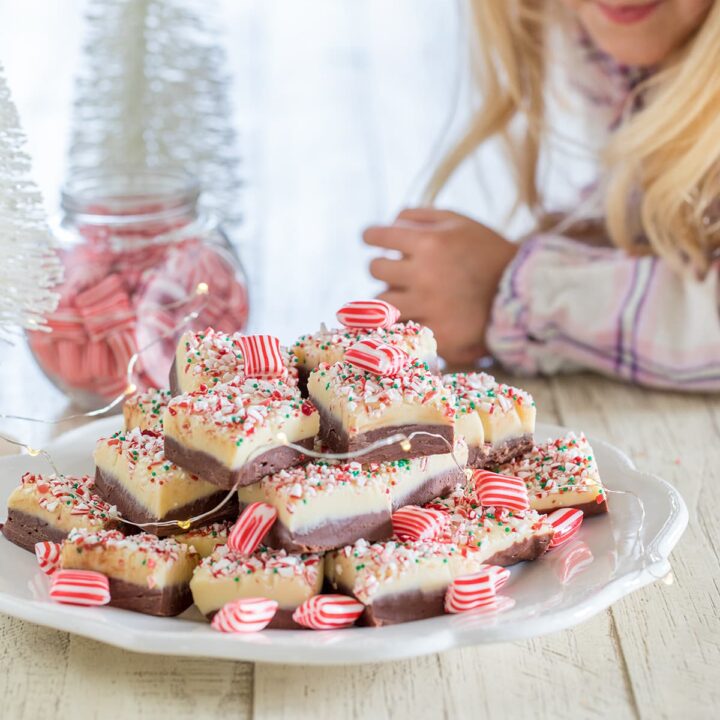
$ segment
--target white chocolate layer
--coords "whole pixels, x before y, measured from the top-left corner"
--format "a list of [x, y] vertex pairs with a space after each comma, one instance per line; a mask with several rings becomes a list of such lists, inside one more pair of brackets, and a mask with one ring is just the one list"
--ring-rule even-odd
[[144, 392], [135, 395], [127, 399], [123, 404], [124, 430], [130, 430], [137, 427], [141, 430], [150, 430], [162, 432], [162, 419], [165, 408], [171, 396], [169, 390], [162, 390], [151, 388]]
[[58, 476], [53, 475], [45, 476], [26, 472], [19, 486], [12, 491], [8, 500], [8, 509], [21, 512], [39, 519], [55, 529], [67, 533], [73, 528], [103, 529], [116, 523], [119, 516], [116, 508], [105, 502], [93, 492], [94, 480], [89, 477]]
[[94, 457], [96, 466], [104, 473], [112, 477], [144, 508], [156, 518], [162, 519], [170, 512], [185, 505], [218, 492], [218, 487], [180, 468], [165, 458], [163, 437], [142, 432], [137, 428], [125, 433], [117, 433], [109, 438], [102, 438], [97, 442]]
[[[458, 411], [458, 433], [462, 434], [473, 447], [485, 443], [498, 444], [510, 439], [534, 432], [536, 415], [535, 403], [528, 393], [517, 388], [497, 382], [492, 375], [481, 373], [459, 373], [446, 375], [442, 378], [448, 391], [457, 397]], [[481, 433], [474, 415], [478, 418], [482, 426]]]
[[97, 571], [111, 578], [153, 589], [188, 583], [200, 559], [195, 550], [170, 538], [160, 540], [152, 535], [144, 534], [125, 536], [117, 531], [102, 531], [72, 530], [62, 545], [61, 564], [62, 569], [77, 569]]
[[178, 542], [194, 547], [198, 554], [203, 558], [210, 556], [218, 545], [224, 545], [227, 543], [228, 535], [231, 523], [225, 521], [193, 529], [185, 533], [175, 535], [174, 539]]
[[308, 394], [318, 406], [337, 420], [349, 436], [360, 434], [378, 428], [412, 424], [454, 426], [455, 414], [454, 404], [448, 399], [441, 381], [437, 376], [432, 375], [424, 363], [414, 360], [395, 376], [382, 377], [358, 370], [349, 363], [341, 362], [331, 365], [321, 364], [310, 376], [308, 382]]
[[298, 389], [282, 381], [265, 381], [252, 379], [238, 386], [219, 385], [205, 393], [181, 395], [173, 399], [166, 410], [163, 422], [165, 435], [191, 450], [206, 453], [231, 470], [238, 469], [254, 456], [284, 444], [282, 436], [295, 443], [315, 437], [319, 429], [319, 414], [312, 404], [301, 399]]
[[320, 592], [323, 580], [322, 558], [316, 554], [292, 555], [280, 550], [263, 549], [251, 556], [245, 556], [230, 550], [226, 545], [218, 548], [198, 566], [191, 581], [190, 586], [196, 606], [205, 615], [217, 610], [230, 601], [246, 597], [262, 597], [277, 601], [281, 609], [292, 610], [314, 595]]

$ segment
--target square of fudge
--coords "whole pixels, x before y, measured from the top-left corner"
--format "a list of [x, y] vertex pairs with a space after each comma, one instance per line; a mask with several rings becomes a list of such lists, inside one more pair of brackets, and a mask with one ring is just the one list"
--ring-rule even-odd
[[511, 462], [500, 465], [497, 471], [503, 474], [518, 477], [525, 481], [531, 507], [540, 512], [548, 513], [560, 508], [580, 508], [586, 516], [608, 512], [607, 498], [592, 448], [584, 434], [569, 433], [565, 436], [536, 445], [527, 453]]
[[320, 438], [332, 453], [357, 452], [399, 433], [409, 436], [414, 432], [420, 433], [412, 439], [409, 449], [399, 442], [378, 447], [359, 458], [363, 462], [379, 462], [446, 453], [454, 446], [455, 409], [453, 397], [448, 394], [439, 377], [431, 373], [426, 363], [419, 360], [410, 360], [396, 374], [384, 376], [361, 370], [344, 360], [330, 365], [323, 363], [310, 375], [307, 394], [320, 413]]
[[151, 388], [143, 392], [138, 393], [128, 398], [123, 405], [124, 428], [126, 431], [135, 428], [142, 430], [150, 430], [162, 432], [162, 419], [165, 408], [171, 397], [170, 390]]
[[481, 506], [474, 492], [474, 486], [470, 482], [464, 486], [460, 486], [446, 498], [436, 498], [425, 506], [447, 513], [447, 523], [441, 540], [480, 552], [483, 562], [503, 566], [511, 565], [518, 562], [537, 559], [547, 551], [554, 532], [545, 515], [531, 509], [521, 511]]
[[228, 539], [229, 532], [235, 521], [226, 520], [196, 527], [179, 534], [173, 535], [174, 539], [178, 542], [194, 547], [198, 554], [203, 558], [207, 557], [213, 553], [217, 546], [226, 544]]
[[[94, 457], [96, 467], [95, 486], [103, 498], [117, 506], [124, 520], [142, 524], [145, 531], [165, 536], [177, 533], [177, 525], [157, 525], [174, 520], [184, 520], [212, 511], [226, 498], [227, 492], [176, 465], [165, 456], [163, 435], [152, 431], [136, 428], [97, 440]], [[234, 496], [220, 508], [194, 524], [206, 524], [214, 520], [237, 517], [237, 502]]]
[[433, 372], [437, 370], [437, 344], [431, 329], [412, 321], [394, 323], [390, 328], [329, 328], [322, 326], [318, 332], [301, 336], [290, 349], [297, 359], [300, 386], [302, 391], [306, 392], [309, 375], [323, 363], [331, 364], [343, 360], [345, 351], [360, 340], [373, 339], [401, 348], [412, 358], [416, 358], [426, 363]]
[[219, 385], [205, 392], [180, 395], [169, 403], [164, 416], [165, 453], [168, 458], [183, 468], [224, 489], [248, 485], [259, 481], [264, 476], [298, 464], [305, 458], [302, 452], [287, 445], [287, 441], [312, 450], [319, 427], [319, 415], [314, 405], [301, 397], [298, 389], [281, 380], [248, 379], [238, 385]]
[[[209, 328], [201, 332], [187, 331], [180, 337], [169, 377], [169, 386], [173, 396], [207, 389], [219, 384], [234, 384], [245, 379], [244, 361], [240, 343], [241, 333], [226, 333]], [[291, 385], [297, 385], [298, 361], [294, 353], [283, 347], [282, 354], [287, 366], [287, 374], [283, 379]]]
[[62, 545], [60, 563], [61, 569], [87, 570], [96, 571], [108, 577], [112, 606], [155, 616], [175, 616], [187, 609], [193, 603], [189, 583], [195, 568], [199, 562], [199, 557], [195, 549], [169, 538], [162, 539], [147, 533], [126, 536], [115, 530], [95, 531], [83, 529], [72, 529]]
[[448, 587], [455, 578], [482, 570], [484, 554], [477, 549], [463, 548], [451, 542], [415, 541], [404, 542], [394, 539], [384, 542], [370, 543], [362, 539], [353, 544], [327, 554], [325, 558], [325, 574], [329, 585], [335, 590], [355, 597], [366, 606], [360, 622], [367, 625], [380, 626], [423, 619], [444, 614], [444, 599]]
[[260, 482], [250, 486], [239, 488], [238, 495], [241, 508], [254, 502], [265, 502], [275, 507], [279, 516], [263, 540], [264, 544], [274, 548], [281, 548], [291, 552], [316, 552], [340, 547], [362, 537], [374, 540], [389, 538], [392, 534], [392, 503], [386, 476], [378, 468], [365, 468], [359, 463], [331, 464], [312, 463], [264, 477]]
[[527, 452], [532, 447], [536, 415], [536, 408], [532, 396], [521, 389], [497, 382], [493, 376], [482, 372], [449, 374], [442, 377], [447, 391], [457, 398], [456, 432], [467, 440], [469, 448], [469, 467], [480, 468], [494, 466]]
[[232, 550], [226, 545], [219, 547], [197, 567], [190, 584], [195, 606], [209, 619], [228, 602], [241, 598], [260, 597], [275, 600], [279, 605], [278, 610], [268, 628], [299, 628], [292, 618], [294, 610], [309, 598], [321, 592], [324, 578], [322, 556], [317, 554], [291, 554], [283, 550], [273, 550], [262, 547], [254, 554], [249, 556]]
[[46, 541], [61, 542], [73, 527], [95, 530], [114, 528], [121, 524], [117, 508], [104, 500], [97, 494], [93, 478], [86, 476], [62, 476], [37, 474], [28, 472], [22, 476], [21, 484], [13, 490], [8, 500], [8, 517], [2, 529], [4, 536], [10, 541], [33, 553], [36, 543]]

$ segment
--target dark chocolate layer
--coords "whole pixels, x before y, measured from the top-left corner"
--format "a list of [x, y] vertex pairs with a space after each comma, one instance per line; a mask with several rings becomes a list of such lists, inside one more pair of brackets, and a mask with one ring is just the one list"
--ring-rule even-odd
[[414, 432], [432, 433], [441, 437], [431, 437], [427, 435], [419, 435], [411, 440], [411, 450], [403, 450], [400, 442], [379, 448], [362, 456], [361, 461], [365, 463], [390, 461], [431, 455], [448, 453], [454, 444], [454, 427], [434, 424], [414, 424], [398, 425], [378, 428], [357, 435], [349, 436], [338, 419], [311, 397], [311, 401], [317, 407], [320, 414], [320, 429], [319, 436], [331, 452], [341, 453], [354, 452], [364, 449], [378, 441], [399, 433], [409, 436]]
[[466, 480], [464, 472], [459, 468], [455, 467], [445, 472], [429, 478], [422, 484], [403, 497], [393, 499], [393, 511], [405, 505], [422, 505], [436, 498], [445, 496], [451, 493], [458, 484], [463, 484]]
[[188, 583], [172, 585], [161, 588], [150, 588], [121, 580], [109, 578], [109, 586], [111, 598], [110, 606], [129, 610], [155, 616], [162, 616], [166, 617], [178, 615], [192, 605], [193, 601]]
[[[208, 512], [225, 498], [227, 491], [220, 490], [174, 509], [161, 518], [150, 513], [115, 476], [97, 467], [95, 477], [95, 489], [104, 500], [116, 506], [124, 518], [132, 522], [144, 524], [149, 523], [142, 530], [162, 537], [177, 534], [181, 530], [176, 526], [160, 526], [153, 524], [160, 521], [181, 520]], [[192, 524], [191, 528], [199, 527], [223, 520], [235, 520], [238, 516], [238, 505], [237, 498], [234, 493], [226, 504], [214, 513]]]
[[390, 510], [386, 512], [371, 513], [325, 522], [303, 532], [293, 532], [278, 519], [261, 542], [272, 548], [283, 549], [291, 553], [322, 552], [342, 547], [363, 538], [371, 542], [375, 542], [389, 539], [393, 534]]
[[40, 518], [21, 511], [9, 508], [7, 520], [2, 528], [2, 532], [6, 539], [24, 549], [34, 553], [35, 543], [47, 541], [60, 543], [66, 538], [67, 533], [49, 524]]
[[521, 457], [530, 451], [534, 445], [534, 436], [530, 433], [507, 439], [497, 444], [486, 443], [482, 446], [469, 446], [469, 453], [468, 466], [474, 468], [497, 470], [498, 466]]
[[298, 387], [300, 391], [303, 398], [308, 398], [308, 382], [311, 371], [305, 366], [300, 364], [297, 366], [298, 376]]
[[[285, 446], [279, 446], [265, 451], [235, 470], [228, 468], [217, 459], [205, 452], [188, 448], [170, 437], [165, 436], [165, 454], [167, 458], [181, 467], [224, 489], [229, 489], [235, 486], [246, 486], [259, 481], [263, 477], [297, 465], [304, 461], [305, 456], [295, 449]], [[315, 438], [307, 438], [294, 443], [309, 449], [313, 448]]]
[[169, 387], [172, 397], [182, 394], [182, 390], [180, 388], [178, 379], [177, 374], [177, 363], [175, 357], [169, 372]]
[[[447, 588], [443, 587], [429, 592], [416, 590], [384, 596], [367, 605], [359, 623], [364, 625], [379, 626], [419, 620], [444, 614], [444, 599]], [[551, 533], [546, 535], [526, 538], [499, 552], [486, 559], [484, 563], [506, 566], [525, 560], [533, 560], [545, 553], [551, 538]], [[346, 586], [339, 584], [333, 588], [337, 591], [352, 595]]]

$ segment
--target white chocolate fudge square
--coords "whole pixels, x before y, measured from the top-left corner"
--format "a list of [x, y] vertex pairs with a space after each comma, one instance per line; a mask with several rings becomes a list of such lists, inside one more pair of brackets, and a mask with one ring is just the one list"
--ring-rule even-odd
[[202, 558], [210, 556], [214, 551], [218, 545], [223, 545], [227, 543], [229, 531], [233, 523], [228, 521], [214, 523], [191, 529], [184, 533], [178, 534], [173, 536], [176, 541], [193, 547]]
[[72, 528], [83, 528], [97, 530], [118, 526], [119, 515], [116, 507], [106, 502], [97, 495], [93, 478], [86, 476], [62, 476], [37, 474], [28, 472], [22, 476], [21, 484], [12, 491], [8, 500], [8, 518], [3, 527], [3, 534], [12, 542], [32, 551], [36, 542], [45, 541], [60, 542]]
[[150, 388], [144, 392], [138, 393], [128, 398], [123, 404], [124, 426], [125, 431], [133, 429], [162, 431], [162, 419], [165, 408], [171, 397], [170, 390]]
[[485, 372], [448, 374], [443, 377], [446, 390], [457, 398], [457, 433], [465, 438], [470, 448], [469, 464], [473, 467], [483, 467], [503, 462], [529, 449], [532, 445], [532, 436], [535, 428], [536, 408], [532, 396], [520, 389], [497, 382], [493, 376]]
[[356, 328], [341, 328], [329, 329], [322, 327], [317, 333], [300, 336], [291, 349], [306, 372], [314, 371], [322, 362], [330, 364], [342, 360], [346, 350], [360, 340], [369, 339], [377, 339], [384, 343], [400, 347], [411, 357], [425, 362], [433, 369], [437, 363], [437, 344], [431, 329], [412, 321], [396, 323], [389, 328], [362, 329]]
[[[110, 437], [98, 440], [94, 453], [96, 468], [96, 484], [103, 496], [112, 500], [119, 508], [124, 518], [139, 523], [150, 523], [172, 519], [182, 519], [209, 511], [223, 499], [223, 493], [218, 487], [179, 467], [165, 457], [163, 436], [152, 431], [135, 428], [129, 431], [116, 433]], [[173, 527], [154, 530], [167, 534], [174, 532]]]
[[378, 449], [363, 457], [364, 462], [389, 460], [448, 452], [453, 447], [454, 439], [455, 407], [453, 397], [447, 393], [439, 377], [432, 374], [426, 363], [413, 359], [394, 375], [382, 376], [360, 370], [344, 360], [330, 365], [323, 363], [309, 376], [308, 395], [321, 413], [320, 436], [329, 448], [336, 452], [356, 451], [399, 432], [421, 431], [426, 434], [415, 436], [409, 448], [402, 448], [399, 443]]
[[238, 385], [218, 385], [208, 391], [177, 396], [168, 405], [164, 417], [165, 450], [167, 457], [188, 470], [225, 489], [257, 482], [265, 475], [298, 464], [303, 457], [300, 452], [287, 446], [288, 441], [311, 449], [319, 428], [319, 415], [312, 403], [302, 400], [298, 388], [280, 380], [248, 379]]
[[97, 571], [111, 578], [150, 589], [158, 589], [189, 582], [195, 568], [199, 562], [199, 557], [195, 549], [169, 538], [160, 539], [153, 535], [145, 533], [127, 536], [116, 530], [94, 531], [74, 528], [63, 543], [60, 562], [62, 569], [80, 569]]
[[566, 436], [535, 445], [530, 452], [500, 467], [499, 473], [519, 477], [525, 481], [531, 507], [540, 512], [550, 512], [559, 508], [575, 507], [582, 509], [586, 516], [607, 512], [607, 499], [592, 448], [584, 434], [570, 433]]
[[238, 598], [259, 597], [275, 600], [279, 605], [278, 612], [269, 627], [295, 627], [291, 617], [294, 610], [305, 601], [321, 591], [323, 580], [322, 556], [315, 554], [290, 554], [283, 550], [271, 550], [264, 547], [250, 557], [234, 551], [225, 545], [218, 548], [198, 566], [190, 583], [194, 601], [201, 613], [209, 617], [227, 603]]
[[[170, 376], [170, 386], [174, 395], [194, 392], [213, 387], [218, 384], [236, 383], [245, 379], [244, 363], [239, 340], [243, 336], [239, 333], [225, 333], [209, 328], [201, 332], [186, 331], [181, 337], [178, 343], [174, 362]], [[298, 361], [294, 353], [283, 348], [283, 354], [287, 364], [287, 374], [284, 379], [290, 384], [297, 384], [297, 367]]]

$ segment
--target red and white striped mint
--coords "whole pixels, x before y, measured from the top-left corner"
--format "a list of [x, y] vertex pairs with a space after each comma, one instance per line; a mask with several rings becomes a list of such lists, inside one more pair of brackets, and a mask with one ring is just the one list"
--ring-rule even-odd
[[587, 544], [581, 541], [577, 541], [568, 544], [564, 544], [553, 559], [553, 566], [557, 576], [563, 584], [570, 582], [574, 577], [583, 571], [594, 562], [594, 557], [592, 552]]
[[49, 593], [51, 599], [60, 603], [88, 606], [97, 606], [109, 604], [111, 598], [109, 588], [109, 582], [107, 577], [99, 572], [84, 570], [61, 570], [54, 572]]
[[262, 631], [271, 621], [278, 610], [278, 602], [270, 599], [259, 597], [242, 598], [226, 603], [215, 615], [211, 623], [212, 628], [221, 632], [230, 633], [252, 633]]
[[505, 508], [515, 511], [524, 511], [529, 509], [528, 493], [523, 479], [515, 477], [502, 475], [485, 470], [474, 470], [472, 475], [478, 498], [482, 506], [491, 506]]
[[579, 530], [584, 518], [584, 514], [582, 510], [571, 508], [560, 509], [548, 514], [546, 518], [548, 522], [554, 529], [554, 533], [548, 548], [555, 548], [563, 545], [576, 535]]
[[253, 554], [260, 544], [263, 538], [273, 525], [277, 517], [277, 511], [272, 505], [262, 502], [255, 502], [247, 506], [231, 529], [228, 538], [227, 544], [230, 549], [248, 555]]
[[60, 566], [61, 545], [57, 543], [48, 541], [44, 541], [36, 543], [34, 548], [39, 567], [45, 574], [50, 575], [54, 574]]
[[384, 301], [378, 300], [369, 300], [365, 301], [353, 301], [346, 304], [335, 314], [341, 324], [348, 328], [366, 329], [389, 328], [399, 320], [400, 312], [396, 307]]
[[295, 609], [292, 617], [295, 622], [304, 627], [315, 630], [324, 630], [351, 627], [364, 611], [364, 605], [352, 597], [338, 594], [328, 594], [326, 595], [316, 595], [308, 599]]
[[249, 377], [262, 378], [266, 379], [283, 377], [288, 373], [280, 349], [280, 342], [278, 338], [270, 335], [247, 335], [238, 339], [243, 357], [245, 374]]
[[458, 613], [465, 612], [482, 607], [490, 606], [496, 603], [497, 590], [505, 584], [510, 576], [510, 571], [503, 567], [493, 565], [486, 566], [479, 572], [456, 578], [449, 586], [445, 596], [445, 611], [449, 613]]
[[400, 508], [392, 516], [392, 525], [394, 534], [401, 540], [405, 541], [434, 540], [441, 534], [448, 522], [448, 514], [438, 510], [411, 505]]
[[378, 375], [387, 376], [396, 374], [407, 364], [409, 357], [407, 353], [400, 348], [372, 339], [365, 339], [356, 343], [345, 352], [344, 359], [358, 369]]

